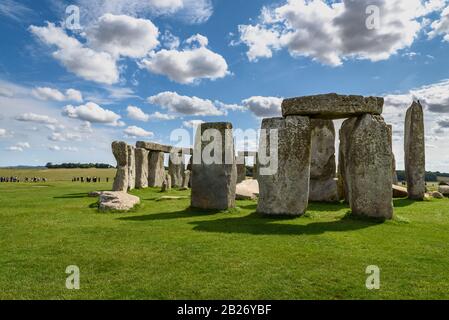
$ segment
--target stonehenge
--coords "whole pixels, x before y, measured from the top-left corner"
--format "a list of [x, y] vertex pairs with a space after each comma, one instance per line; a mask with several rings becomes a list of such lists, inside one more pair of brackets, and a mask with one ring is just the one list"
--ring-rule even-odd
[[[273, 175], [264, 175], [262, 171], [264, 164], [260, 161], [258, 178], [260, 191], [258, 212], [271, 215], [281, 214], [299, 216], [305, 213], [310, 196], [315, 197], [317, 193], [321, 196], [332, 187], [332, 197], [344, 196], [348, 202], [354, 215], [374, 218], [389, 219], [393, 218], [392, 186], [393, 179], [392, 172], [393, 162], [391, 140], [391, 131], [381, 116], [384, 101], [381, 97], [345, 96], [333, 94], [285, 99], [282, 104], [283, 118], [263, 119], [262, 129], [278, 129], [278, 172]], [[316, 120], [346, 119], [340, 131], [339, 184], [335, 185], [333, 180], [335, 159], [331, 145], [333, 133], [330, 123], [320, 122], [312, 123]], [[261, 138], [259, 149], [259, 157], [274, 150]], [[327, 142], [314, 149], [313, 144], [321, 140]], [[316, 181], [320, 181], [321, 187], [313, 190], [316, 186]]]
[[[394, 218], [393, 195], [407, 196], [411, 199], [422, 200], [426, 195], [425, 172], [425, 142], [423, 109], [419, 102], [414, 102], [407, 112], [405, 124], [405, 161], [408, 190], [398, 186], [395, 158], [393, 152], [392, 126], [386, 124], [382, 116], [383, 98], [330, 94], [286, 99], [282, 103], [282, 117], [263, 119], [257, 152], [246, 151], [235, 153], [232, 124], [224, 122], [200, 124], [197, 129], [193, 148], [180, 148], [149, 142], [138, 141], [135, 147], [122, 142], [114, 142], [111, 147], [117, 162], [117, 173], [112, 190], [125, 192], [134, 188], [159, 187], [165, 192], [173, 187], [185, 190], [192, 186], [191, 207], [200, 209], [223, 210], [235, 207], [236, 185], [246, 180], [246, 157], [255, 157], [254, 173], [259, 189], [258, 195], [257, 212], [264, 215], [297, 217], [305, 214], [310, 202], [337, 202], [344, 199], [349, 205], [353, 215], [385, 220]], [[333, 123], [334, 119], [345, 119], [339, 132], [339, 155], [337, 168], [335, 147], [336, 131]], [[164, 154], [169, 154], [168, 173], [164, 166]], [[187, 165], [185, 155], [192, 155]]]
[[423, 200], [426, 192], [425, 177], [425, 141], [424, 120], [423, 109], [419, 101], [415, 101], [407, 111], [405, 123], [405, 138], [404, 142], [405, 162], [405, 170], [409, 196], [410, 199], [415, 200]]
[[232, 130], [232, 124], [228, 123], [205, 123], [198, 126], [195, 138], [192, 169], [192, 181], [191, 206], [194, 208], [204, 209], [223, 210], [235, 207], [235, 199], [237, 175], [237, 171]]

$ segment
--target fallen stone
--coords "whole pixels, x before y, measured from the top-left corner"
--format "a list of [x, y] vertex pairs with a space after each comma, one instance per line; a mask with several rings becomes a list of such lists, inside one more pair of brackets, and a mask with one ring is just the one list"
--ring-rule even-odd
[[384, 99], [380, 97], [368, 97], [349, 95], [339, 95], [334, 93], [321, 95], [309, 96], [287, 99], [285, 99], [282, 104], [282, 112], [284, 117], [293, 115], [300, 116], [307, 116], [312, 118], [331, 119], [341, 119], [360, 116], [364, 114], [381, 115], [383, 110]]
[[405, 139], [404, 143], [405, 155], [405, 171], [409, 195], [409, 198], [413, 200], [423, 200], [426, 191], [425, 178], [425, 138], [424, 121], [423, 108], [419, 102], [413, 102], [412, 106], [407, 111], [405, 123]]
[[441, 185], [443, 186], [439, 186], [438, 192], [439, 192], [445, 196], [449, 196], [449, 186], [447, 186]]
[[444, 195], [442, 193], [438, 192], [432, 192], [431, 195], [433, 198], [438, 199], [444, 199]]
[[[305, 213], [308, 205], [309, 193], [310, 171], [311, 143], [311, 134], [310, 121], [309, 117], [289, 116], [286, 119], [280, 118], [263, 119], [261, 128], [264, 133], [260, 139], [258, 156], [259, 160], [259, 170], [258, 179], [260, 191], [257, 212], [266, 215], [279, 215], [300, 216]], [[269, 163], [264, 163], [261, 160], [262, 155], [270, 155], [270, 145], [271, 135], [277, 130], [278, 139], [278, 159], [277, 164]], [[267, 143], [263, 142], [265, 139]]]
[[127, 192], [118, 191], [116, 192], [103, 192], [99, 197], [99, 211], [128, 211], [135, 207], [136, 205], [140, 203], [140, 198], [126, 193]]
[[396, 198], [406, 198], [408, 197], [408, 193], [407, 188], [401, 186], [395, 185], [393, 185], [393, 197]]
[[93, 191], [89, 193], [88, 194], [89, 197], [94, 197], [96, 198], [100, 196], [103, 192], [99, 191]]
[[258, 181], [253, 179], [248, 179], [236, 185], [236, 200], [256, 200], [259, 194], [259, 188]]

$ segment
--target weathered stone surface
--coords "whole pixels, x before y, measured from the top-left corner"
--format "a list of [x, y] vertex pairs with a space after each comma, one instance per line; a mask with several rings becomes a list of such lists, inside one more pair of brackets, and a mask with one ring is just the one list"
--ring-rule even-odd
[[89, 197], [93, 197], [95, 198], [100, 196], [103, 192], [101, 191], [91, 191], [93, 192], [89, 192], [88, 195]]
[[162, 192], [166, 192], [172, 189], [172, 186], [171, 177], [168, 173], [165, 177], [165, 178], [162, 185]]
[[357, 118], [351, 118], [343, 122], [339, 134], [340, 145], [339, 146], [339, 159], [337, 189], [338, 189], [339, 199], [343, 200], [344, 199], [346, 203], [349, 203], [349, 185], [350, 181], [346, 177], [346, 156], [349, 151], [349, 146], [352, 132], [357, 121]]
[[156, 151], [166, 153], [170, 153], [174, 150], [176, 150], [185, 154], [193, 154], [193, 149], [191, 148], [179, 148], [167, 145], [164, 145], [156, 143], [150, 142], [139, 141], [136, 143], [136, 147], [145, 149], [149, 151]]
[[149, 153], [150, 152], [145, 149], [141, 148], [136, 148], [135, 152], [136, 172], [136, 188], [140, 189], [147, 188], [148, 186], [148, 161]]
[[393, 197], [396, 198], [404, 198], [408, 197], [408, 193], [407, 188], [396, 185], [393, 185]]
[[443, 186], [439, 186], [438, 192], [439, 192], [445, 196], [449, 196], [449, 186], [447, 186], [441, 185]]
[[239, 183], [245, 180], [246, 178], [246, 167], [245, 163], [241, 164], [237, 164], [237, 183]]
[[444, 195], [442, 193], [438, 192], [433, 192], [430, 194], [433, 198], [438, 199], [444, 199]]
[[[393, 183], [394, 185], [398, 185], [399, 183], [396, 168], [396, 159], [392, 148], [392, 175]], [[390, 143], [393, 147], [393, 129], [392, 125], [388, 125], [390, 136]]]
[[351, 209], [354, 215], [385, 219], [391, 219], [393, 215], [392, 188], [392, 150], [389, 129], [381, 116], [375, 116], [367, 114], [354, 119], [346, 120], [342, 127], [341, 134], [343, 137], [343, 161], [345, 188]]
[[127, 211], [131, 209], [135, 206], [140, 203], [140, 198], [126, 193], [126, 192], [119, 191], [117, 192], [104, 192], [100, 195], [99, 200], [99, 211], [107, 211], [111, 210], [116, 211]]
[[168, 171], [170, 176], [171, 176], [172, 186], [175, 187], [181, 187], [183, 182], [183, 174], [185, 170], [184, 157], [184, 155], [179, 153], [172, 153], [174, 152], [170, 153], [169, 162], [169, 167]]
[[191, 175], [191, 171], [189, 170], [185, 170], [183, 174], [183, 179], [182, 188], [184, 189], [188, 189], [190, 185]]
[[383, 109], [384, 99], [380, 97], [368, 97], [349, 95], [338, 95], [333, 93], [331, 94], [327, 94], [286, 99], [282, 102], [282, 112], [284, 117], [291, 115], [306, 116], [313, 118], [330, 119], [342, 119], [352, 117], [356, 117], [365, 114], [369, 114], [378, 115], [382, 114]]
[[113, 191], [122, 191], [127, 192], [129, 183], [128, 180], [129, 171], [128, 168], [128, 148], [125, 142], [116, 141], [112, 143], [112, 151], [115, 158], [117, 162], [117, 170], [113, 185]]
[[[266, 132], [266, 141], [269, 143], [262, 143], [262, 136], [259, 145], [259, 171], [258, 180], [260, 193], [257, 210], [259, 213], [269, 215], [281, 215], [300, 216], [304, 214], [308, 206], [310, 175], [311, 143], [311, 134], [310, 121], [309, 117], [289, 116], [284, 119], [280, 118], [263, 119], [262, 124], [262, 132]], [[277, 148], [270, 148], [270, 138], [273, 129], [278, 131], [278, 164], [272, 174], [267, 174], [271, 165], [262, 160], [263, 155], [270, 155], [270, 152]]]
[[130, 145], [128, 145], [128, 190], [132, 190], [135, 189], [136, 183], [136, 173], [135, 154], [135, 147]]
[[405, 159], [405, 170], [409, 195], [409, 198], [413, 200], [423, 200], [426, 191], [425, 180], [425, 140], [424, 121], [423, 108], [419, 102], [413, 102], [412, 106], [407, 111], [405, 123], [405, 139], [404, 143]]
[[[235, 197], [237, 174], [234, 146], [232, 132], [232, 124], [228, 123], [204, 123], [198, 127], [195, 139], [194, 156], [192, 167], [192, 182], [191, 205], [194, 208], [223, 210], [235, 207]], [[215, 155], [217, 161], [207, 161], [202, 157], [203, 151]], [[209, 137], [202, 135], [206, 132], [212, 134], [216, 133], [221, 135], [221, 139], [215, 136]], [[218, 150], [222, 150], [221, 156]]]
[[249, 179], [237, 184], [236, 189], [236, 200], [256, 200], [259, 194], [259, 186], [257, 180], [251, 179]]
[[162, 187], [165, 177], [164, 156], [163, 152], [154, 151], [150, 151], [149, 155], [148, 164], [148, 187]]
[[335, 128], [332, 120], [311, 119], [311, 167], [310, 178], [309, 201], [316, 202], [334, 202], [338, 201], [336, 174], [335, 143]]

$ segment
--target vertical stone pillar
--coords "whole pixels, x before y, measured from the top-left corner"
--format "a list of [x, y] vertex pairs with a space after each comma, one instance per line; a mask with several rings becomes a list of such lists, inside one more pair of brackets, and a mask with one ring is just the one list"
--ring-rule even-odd
[[183, 181], [182, 188], [184, 189], [188, 189], [190, 186], [191, 175], [191, 171], [187, 170], [185, 170], [183, 174]]
[[140, 189], [147, 188], [148, 186], [148, 159], [149, 153], [147, 150], [140, 148], [136, 148], [135, 152], [136, 172], [136, 188]]
[[237, 175], [237, 168], [236, 168], [232, 128], [232, 123], [204, 123], [199, 126], [196, 133], [193, 159], [192, 170], [192, 183], [191, 206], [195, 208], [224, 210], [235, 207], [235, 198]]
[[311, 119], [311, 164], [309, 201], [316, 202], [334, 202], [338, 201], [338, 197], [336, 175], [335, 142], [335, 128], [332, 120]]
[[113, 191], [121, 191], [126, 192], [128, 189], [128, 176], [129, 172], [128, 165], [128, 145], [124, 142], [120, 142], [116, 141], [112, 143], [112, 151], [115, 158], [117, 162], [117, 170], [113, 185]]
[[[258, 152], [259, 168], [258, 180], [259, 184], [259, 198], [257, 210], [259, 213], [269, 215], [281, 215], [300, 216], [305, 213], [308, 205], [310, 176], [311, 146], [311, 133], [310, 120], [308, 117], [296, 116], [288, 116], [284, 119], [280, 118], [263, 119], [262, 124], [262, 135], [266, 135], [266, 139], [261, 139]], [[277, 164], [274, 168], [271, 163], [266, 163], [265, 158], [269, 156], [273, 162], [273, 153], [277, 152]], [[276, 136], [276, 131], [278, 136], [277, 147], [274, 144], [276, 139], [272, 139], [273, 135]], [[265, 144], [262, 140], [266, 140]]]
[[245, 154], [244, 152], [240, 152], [238, 153], [237, 164], [237, 184], [246, 180], [246, 163]]
[[132, 190], [135, 189], [136, 183], [136, 173], [135, 154], [135, 147], [130, 145], [127, 146], [128, 150], [128, 190]]
[[165, 179], [164, 152], [155, 151], [150, 151], [148, 161], [148, 187], [161, 187]]
[[342, 127], [341, 134], [343, 137], [342, 142], [341, 152], [343, 152], [343, 160], [342, 167], [347, 198], [351, 207], [353, 215], [384, 219], [391, 219], [393, 215], [392, 188], [392, 149], [390, 141], [390, 132], [388, 127], [381, 116], [375, 116], [366, 114], [355, 119], [346, 120]]
[[390, 143], [392, 147], [392, 179], [393, 185], [398, 185], [398, 178], [396, 170], [396, 159], [393, 150], [393, 127], [392, 125], [388, 125], [388, 126], [390, 133]]
[[172, 186], [175, 187], [181, 187], [183, 182], [183, 174], [185, 170], [184, 158], [183, 154], [178, 152], [175, 150], [174, 152], [170, 153], [169, 158], [169, 168], [168, 170], [171, 177]]
[[405, 170], [408, 188], [409, 198], [413, 200], [423, 200], [426, 192], [425, 177], [425, 134], [423, 108], [419, 102], [413, 102], [412, 106], [407, 111], [405, 123], [405, 149]]

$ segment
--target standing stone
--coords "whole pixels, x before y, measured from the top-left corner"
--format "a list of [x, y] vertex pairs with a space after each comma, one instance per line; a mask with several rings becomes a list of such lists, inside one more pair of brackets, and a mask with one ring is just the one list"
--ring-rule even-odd
[[135, 154], [135, 147], [130, 145], [128, 145], [128, 190], [132, 190], [135, 189], [136, 183], [136, 173]]
[[424, 121], [423, 108], [419, 102], [413, 102], [412, 106], [407, 111], [405, 123], [405, 170], [409, 195], [409, 198], [413, 200], [423, 200], [426, 192], [425, 177], [425, 138]]
[[[237, 168], [236, 168], [232, 128], [232, 123], [203, 123], [198, 128], [196, 134], [192, 168], [192, 183], [191, 206], [195, 208], [223, 210], [235, 207], [235, 198], [237, 175]], [[205, 154], [207, 158], [203, 157]]]
[[[258, 155], [259, 167], [258, 179], [260, 192], [257, 210], [259, 213], [269, 215], [281, 215], [300, 216], [304, 214], [308, 206], [310, 175], [311, 147], [311, 135], [310, 120], [308, 117], [294, 116], [289, 116], [284, 119], [280, 118], [263, 119], [262, 124], [262, 135], [266, 137], [266, 143], [260, 143]], [[273, 168], [272, 164], [266, 162], [261, 158], [270, 155], [270, 151], [278, 150], [278, 164], [271, 173], [266, 169]], [[274, 146], [270, 146], [271, 141], [271, 137], [277, 129], [278, 141], [278, 147]]]
[[346, 120], [342, 127], [341, 134], [343, 137], [343, 145], [341, 149], [343, 153], [343, 174], [346, 192], [353, 215], [385, 219], [391, 219], [393, 215], [392, 188], [392, 149], [390, 141], [390, 133], [388, 127], [381, 116], [375, 116], [367, 114], [354, 119]]
[[128, 148], [126, 142], [120, 142], [116, 141], [112, 143], [112, 151], [115, 158], [117, 162], [117, 170], [115, 179], [113, 185], [113, 191], [120, 191], [127, 192], [129, 183], [128, 182], [128, 176], [129, 172], [128, 165]]
[[166, 192], [172, 189], [172, 183], [170, 174], [166, 174], [165, 178], [162, 185], [162, 192]]
[[237, 166], [237, 184], [246, 180], [246, 167], [245, 154], [241, 152], [238, 153]]
[[148, 186], [148, 159], [149, 153], [147, 150], [140, 148], [136, 148], [135, 152], [136, 172], [136, 188], [140, 189], [147, 188]]
[[190, 185], [190, 181], [191, 171], [187, 170], [185, 170], [183, 174], [183, 181], [182, 188], [184, 189], [188, 189]]
[[185, 169], [184, 158], [183, 160], [184, 157], [182, 153], [172, 152], [169, 157], [169, 175], [171, 176], [172, 186], [175, 187], [181, 187], [183, 182], [183, 173]]
[[164, 156], [163, 152], [154, 151], [150, 151], [149, 155], [148, 164], [148, 187], [162, 187], [165, 177]]
[[[399, 183], [396, 168], [396, 159], [392, 148], [392, 177], [393, 185], [398, 185]], [[393, 129], [392, 125], [388, 125], [388, 126], [390, 133], [390, 143], [392, 146], [393, 148]]]
[[349, 145], [351, 137], [352, 132], [357, 121], [357, 118], [350, 118], [343, 122], [339, 134], [340, 146], [339, 146], [338, 177], [338, 191], [339, 199], [344, 199], [346, 203], [349, 203], [349, 180], [345, 177], [346, 173], [345, 166], [346, 168], [346, 156], [349, 151]]
[[309, 201], [316, 202], [334, 202], [338, 201], [337, 183], [335, 179], [336, 177], [335, 141], [335, 128], [332, 120], [327, 120], [311, 119], [311, 165], [310, 182]]

